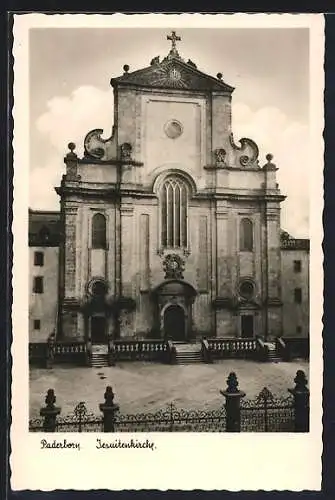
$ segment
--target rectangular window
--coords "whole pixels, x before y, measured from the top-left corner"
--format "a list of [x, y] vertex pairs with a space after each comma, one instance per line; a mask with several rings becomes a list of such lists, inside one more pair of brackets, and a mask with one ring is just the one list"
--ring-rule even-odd
[[33, 289], [34, 293], [43, 293], [44, 289], [43, 277], [39, 276], [36, 276], [34, 279]]
[[41, 324], [41, 323], [40, 319], [35, 319], [34, 322], [34, 330], [40, 330]]
[[293, 265], [294, 263], [294, 272], [301, 272], [302, 267], [301, 264], [301, 260], [294, 260]]
[[301, 288], [295, 288], [294, 291], [294, 301], [295, 303], [299, 303], [299, 305], [302, 301], [302, 292]]
[[34, 265], [37, 266], [41, 267], [44, 266], [44, 253], [42, 252], [36, 251], [34, 254]]

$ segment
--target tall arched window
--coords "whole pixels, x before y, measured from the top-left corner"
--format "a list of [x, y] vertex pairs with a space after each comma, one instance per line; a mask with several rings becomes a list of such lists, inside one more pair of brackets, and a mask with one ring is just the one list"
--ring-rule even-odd
[[240, 251], [252, 251], [253, 249], [253, 225], [251, 220], [247, 218], [243, 218], [240, 223]]
[[106, 217], [102, 214], [98, 213], [93, 216], [92, 221], [92, 248], [97, 249], [106, 249]]
[[188, 243], [187, 218], [189, 191], [187, 183], [181, 177], [168, 177], [162, 186], [160, 195], [161, 209], [161, 243], [163, 248], [186, 248]]

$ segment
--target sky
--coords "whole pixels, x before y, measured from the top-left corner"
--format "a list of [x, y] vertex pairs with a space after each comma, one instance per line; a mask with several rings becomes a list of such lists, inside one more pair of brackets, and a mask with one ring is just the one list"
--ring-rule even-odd
[[[281, 191], [287, 198], [282, 205], [282, 227], [295, 237], [309, 237], [309, 81], [309, 49], [308, 28], [260, 28], [190, 29], [184, 28], [176, 31], [183, 38], [178, 44], [178, 51], [185, 60], [192, 59], [201, 71], [213, 76], [221, 72], [225, 82], [234, 87], [232, 115], [235, 143], [244, 136], [255, 140], [260, 150], [260, 164], [265, 163], [265, 155], [271, 151], [278, 169], [277, 176]], [[29, 45], [30, 169], [30, 207], [34, 209], [59, 210], [59, 200], [53, 188], [59, 184], [65, 167], [63, 160], [69, 141], [76, 142], [78, 155], [83, 153], [83, 140], [87, 132], [95, 128], [103, 128], [105, 138], [110, 136], [113, 123], [113, 96], [110, 79], [123, 73], [123, 65], [127, 63], [132, 71], [149, 66], [153, 56], [166, 56], [171, 46], [165, 36], [171, 32], [172, 27], [167, 29], [113, 28], [36, 28], [30, 30]]]

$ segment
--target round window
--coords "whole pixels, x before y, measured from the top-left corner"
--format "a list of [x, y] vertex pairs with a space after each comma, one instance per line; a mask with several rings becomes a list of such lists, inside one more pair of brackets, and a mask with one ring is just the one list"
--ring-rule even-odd
[[182, 133], [183, 132], [183, 128], [181, 124], [181, 123], [176, 120], [172, 120], [168, 122], [167, 122], [164, 128], [166, 134], [169, 138], [174, 139], [178, 138]]
[[251, 281], [247, 280], [244, 280], [240, 285], [239, 292], [241, 297], [248, 299], [252, 298], [254, 294], [254, 285]]

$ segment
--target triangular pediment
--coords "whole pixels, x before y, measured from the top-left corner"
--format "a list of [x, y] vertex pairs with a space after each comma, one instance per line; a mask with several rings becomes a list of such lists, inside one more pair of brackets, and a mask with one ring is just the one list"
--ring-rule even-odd
[[178, 89], [208, 91], [221, 91], [231, 93], [235, 89], [219, 79], [208, 75], [200, 71], [196, 68], [195, 64], [190, 61], [187, 63], [176, 57], [168, 57], [159, 63], [159, 58], [155, 58], [152, 62], [150, 66], [133, 72], [127, 72], [122, 76], [111, 80], [111, 86], [126, 85], [157, 88]]

